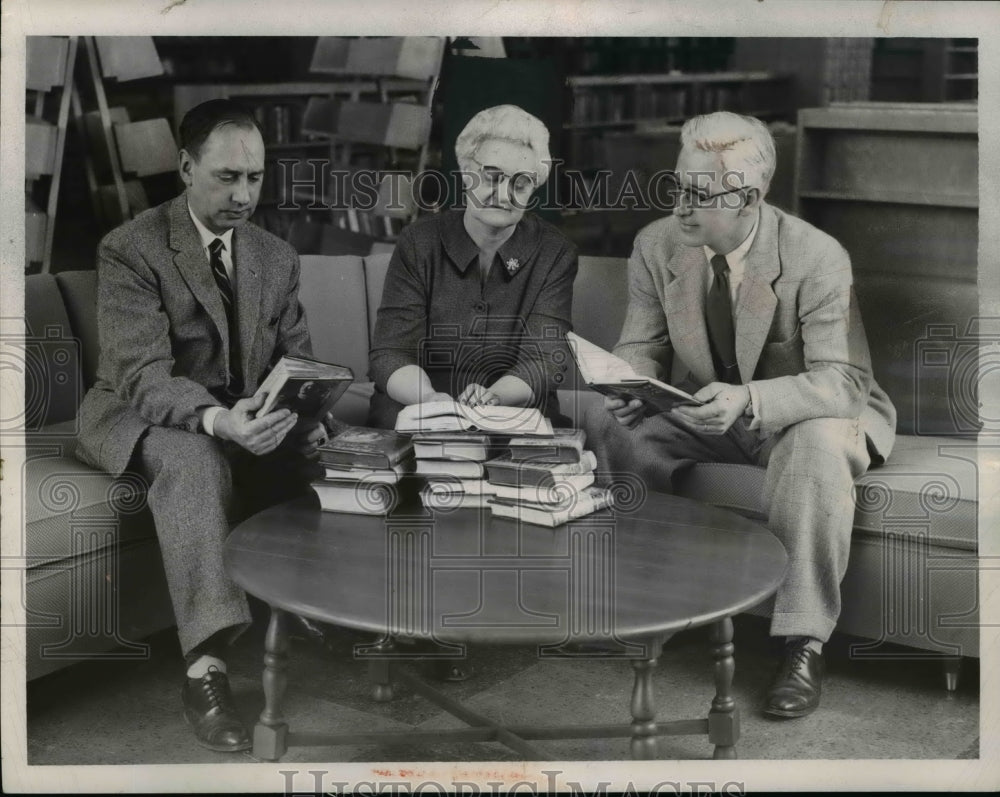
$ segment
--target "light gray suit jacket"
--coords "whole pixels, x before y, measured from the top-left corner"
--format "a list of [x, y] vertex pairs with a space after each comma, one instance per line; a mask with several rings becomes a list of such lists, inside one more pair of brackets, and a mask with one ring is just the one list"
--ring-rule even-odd
[[[868, 344], [853, 291], [850, 259], [838, 241], [807, 223], [765, 203], [761, 207], [757, 234], [749, 252], [735, 316], [736, 352], [742, 382], [754, 381], [760, 404], [754, 407], [763, 434], [778, 432], [795, 423], [812, 418], [859, 418], [875, 457], [887, 457], [894, 443], [896, 412], [890, 400], [873, 378]], [[676, 217], [670, 215], [647, 226], [639, 232], [629, 263], [629, 306], [615, 353], [629, 361], [638, 373], [669, 381], [675, 353], [688, 369], [692, 380], [700, 386], [718, 380], [711, 356], [705, 317], [707, 259], [702, 248], [680, 244]]]
[[[224, 307], [200, 239], [188, 211], [184, 194], [144, 213], [107, 234], [98, 248], [98, 325], [101, 350], [97, 381], [82, 401], [77, 456], [89, 464], [117, 475], [125, 470], [139, 438], [150, 425], [157, 425], [195, 432], [199, 429], [198, 408], [224, 404], [228, 370], [229, 335]], [[268, 371], [283, 353], [309, 356], [311, 348], [303, 310], [298, 299], [299, 257], [288, 244], [249, 222], [234, 230], [233, 243], [237, 313], [245, 397], [253, 394]]]

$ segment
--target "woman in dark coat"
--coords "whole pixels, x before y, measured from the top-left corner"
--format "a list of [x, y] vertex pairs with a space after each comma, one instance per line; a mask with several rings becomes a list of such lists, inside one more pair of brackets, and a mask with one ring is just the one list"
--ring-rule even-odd
[[390, 429], [403, 405], [452, 398], [469, 405], [488, 404], [536, 407], [559, 424], [558, 386], [567, 378], [569, 359], [563, 337], [571, 327], [572, 288], [577, 269], [577, 250], [559, 231], [527, 210], [535, 191], [549, 176], [548, 132], [540, 120], [514, 105], [500, 105], [474, 115], [456, 141], [456, 156], [462, 175], [466, 207], [424, 217], [403, 230], [388, 269], [370, 357], [370, 372], [376, 390], [371, 402], [369, 424]]

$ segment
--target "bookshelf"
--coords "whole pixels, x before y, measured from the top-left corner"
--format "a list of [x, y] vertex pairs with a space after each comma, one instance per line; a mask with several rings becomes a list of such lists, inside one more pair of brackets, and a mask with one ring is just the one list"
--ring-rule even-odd
[[678, 125], [691, 116], [719, 110], [729, 110], [759, 117], [766, 121], [790, 118], [792, 111], [789, 101], [792, 76], [759, 72], [722, 72], [698, 74], [647, 74], [572, 76], [567, 79], [570, 109], [564, 128], [568, 166], [586, 171], [604, 166], [604, 138], [606, 132], [623, 132]]
[[[187, 110], [208, 99], [223, 98], [238, 100], [253, 111], [264, 133], [267, 163], [264, 184], [254, 222], [293, 243], [302, 254], [367, 254], [378, 242], [394, 239], [400, 225], [414, 216], [411, 208], [388, 210], [388, 186], [380, 184], [374, 188], [379, 197], [375, 207], [360, 211], [355, 206], [358, 195], [351, 177], [361, 169], [404, 171], [412, 176], [425, 166], [430, 122], [430, 99], [443, 51], [443, 39], [432, 37], [390, 37], [368, 38], [320, 37], [315, 41], [308, 79], [283, 82], [180, 83], [174, 86], [174, 115], [176, 127]], [[332, 170], [348, 175], [347, 179], [331, 178]]]

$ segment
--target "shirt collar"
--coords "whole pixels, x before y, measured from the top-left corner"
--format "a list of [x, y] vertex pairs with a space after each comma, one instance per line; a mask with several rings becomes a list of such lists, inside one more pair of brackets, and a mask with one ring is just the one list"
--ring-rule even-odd
[[[504, 272], [508, 278], [514, 276], [509, 272], [519, 273], [539, 247], [541, 239], [541, 224], [535, 216], [526, 213], [518, 223], [510, 237], [498, 248], [498, 255], [506, 267]], [[470, 264], [478, 257], [479, 249], [465, 229], [463, 219], [464, 209], [446, 211], [442, 224], [442, 239], [446, 253], [460, 272], [465, 273]]]
[[[760, 214], [759, 209], [752, 229], [740, 245], [724, 256], [732, 272], [742, 272], [745, 263], [746, 257], [755, 239], [760, 221]], [[717, 253], [708, 246], [703, 247], [709, 263]]]
[[203, 248], [207, 249], [211, 242], [218, 238], [222, 240], [225, 246], [226, 252], [232, 253], [232, 241], [233, 229], [231, 228], [221, 235], [217, 235], [207, 228], [195, 215], [188, 204], [187, 207], [189, 215], [192, 220], [199, 235]]

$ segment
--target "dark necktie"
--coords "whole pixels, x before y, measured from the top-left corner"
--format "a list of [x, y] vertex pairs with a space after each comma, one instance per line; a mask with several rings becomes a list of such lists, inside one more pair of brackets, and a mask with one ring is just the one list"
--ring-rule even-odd
[[741, 381], [735, 355], [735, 336], [729, 278], [729, 269], [725, 256], [717, 254], [711, 258], [714, 279], [706, 300], [706, 319], [714, 364], [719, 380], [738, 385]]
[[226, 312], [229, 337], [229, 383], [227, 389], [230, 394], [235, 397], [242, 393], [243, 383], [239, 352], [239, 336], [235, 308], [233, 288], [222, 258], [222, 252], [225, 248], [224, 242], [217, 237], [209, 245], [211, 269], [219, 291]]

